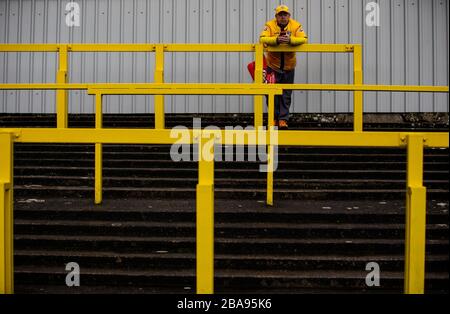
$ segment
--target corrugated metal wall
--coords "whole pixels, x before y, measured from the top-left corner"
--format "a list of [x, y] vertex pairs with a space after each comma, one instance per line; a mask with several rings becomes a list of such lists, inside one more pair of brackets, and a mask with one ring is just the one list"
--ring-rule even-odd
[[[70, 1], [52, 0], [0, 0], [0, 43], [245, 43], [256, 42], [265, 21], [273, 17], [275, 6], [282, 2], [292, 8], [292, 16], [303, 24], [311, 43], [362, 43], [364, 51], [364, 83], [369, 84], [397, 84], [448, 85], [448, 0], [378, 0], [380, 11], [380, 27], [368, 27], [365, 22], [368, 13], [365, 9], [369, 0], [151, 0], [77, 0], [81, 10], [81, 27], [68, 27], [65, 22], [65, 6]], [[69, 82], [153, 82], [154, 55], [142, 53], [70, 53]], [[245, 66], [253, 59], [252, 53], [166, 53], [165, 80], [169, 82], [251, 82]], [[6, 83], [55, 82], [57, 63], [56, 53], [0, 53], [0, 81]], [[371, 92], [364, 95], [364, 112], [448, 112], [448, 94]], [[352, 59], [350, 55], [335, 54], [298, 54], [297, 83], [352, 83]], [[166, 112], [253, 112], [252, 96], [166, 96]], [[0, 112], [33, 113], [55, 112], [55, 93], [51, 91], [0, 91]], [[292, 112], [352, 112], [352, 98], [350, 92], [298, 92], [294, 93]], [[107, 96], [106, 101], [106, 112], [153, 112], [153, 96]], [[74, 113], [93, 113], [93, 97], [85, 95], [85, 91], [70, 91], [70, 111]]]

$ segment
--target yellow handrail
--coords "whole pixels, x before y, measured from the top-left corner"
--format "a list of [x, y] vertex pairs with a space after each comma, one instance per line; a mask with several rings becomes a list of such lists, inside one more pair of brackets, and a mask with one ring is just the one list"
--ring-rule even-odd
[[[353, 53], [354, 64], [353, 68], [354, 84], [289, 84], [289, 87], [283, 85], [285, 89], [308, 90], [347, 90], [354, 91], [354, 131], [363, 131], [363, 91], [407, 91], [448, 92], [448, 86], [404, 86], [400, 88], [396, 86], [384, 85], [363, 85], [362, 56], [362, 46], [358, 44], [307, 44], [294, 47], [286, 46], [270, 47], [264, 48], [262, 44], [137, 44], [66, 44], [0, 44], [0, 52], [28, 52], [32, 51], [59, 52], [59, 66], [56, 78], [57, 83], [62, 84], [67, 83], [67, 76], [68, 70], [67, 66], [68, 54], [72, 52], [155, 52], [155, 64], [154, 79], [155, 83], [164, 83], [164, 52], [255, 52], [255, 84], [261, 84], [263, 65], [262, 58], [263, 51], [287, 51], [307, 53], [316, 52], [339, 53]], [[56, 98], [57, 110], [57, 126], [63, 128], [67, 127], [67, 115], [68, 111], [67, 92], [58, 87]], [[155, 129], [164, 128], [164, 98], [158, 94], [155, 98]], [[256, 95], [254, 99], [254, 127], [262, 126], [263, 116], [263, 97]], [[2, 84], [3, 89], [11, 89], [14, 85]], [[34, 84], [24, 84], [30, 87]]]
[[[273, 145], [304, 146], [405, 147], [408, 153], [407, 172], [407, 190], [405, 262], [405, 293], [424, 293], [425, 225], [426, 190], [423, 186], [423, 147], [449, 147], [449, 133], [377, 132], [363, 132], [362, 107], [362, 91], [407, 91], [448, 92], [448, 86], [420, 86], [364, 85], [362, 78], [362, 49], [360, 45], [329, 45], [309, 44], [298, 47], [266, 48], [270, 51], [326, 52], [354, 53], [354, 84], [262, 84], [262, 45], [256, 44], [37, 44], [0, 44], [0, 51], [58, 51], [60, 63], [55, 84], [0, 84], [0, 90], [17, 89], [42, 89], [57, 90], [57, 128], [0, 128], [0, 293], [13, 293], [12, 232], [13, 180], [12, 176], [13, 154], [13, 142], [38, 143], [94, 143], [96, 148], [95, 203], [101, 203], [102, 175], [102, 144], [108, 143], [121, 144], [171, 144], [180, 140], [170, 137], [170, 130], [164, 129], [164, 115], [162, 95], [177, 94], [192, 95], [196, 94], [219, 95], [255, 95], [255, 127], [262, 127], [262, 95], [268, 95], [269, 130], [258, 128], [254, 130], [222, 130], [215, 133], [214, 141], [227, 145], [257, 145], [262, 137], [268, 149], [267, 203], [273, 204]], [[282, 93], [282, 89], [325, 90], [354, 90], [354, 131], [279, 131], [273, 130], [274, 96]], [[179, 83], [167, 84], [163, 82], [163, 53], [180, 51], [226, 51], [230, 52], [255, 51], [255, 84], [184, 84]], [[155, 83], [115, 83], [75, 84], [67, 83], [67, 54], [72, 51], [141, 51], [156, 52]], [[199, 159], [199, 183], [197, 187], [197, 293], [213, 293], [213, 265], [214, 160]], [[155, 107], [155, 129], [102, 129], [102, 95], [125, 95], [148, 94], [157, 95]], [[96, 115], [95, 129], [67, 128], [67, 91], [72, 89], [86, 90], [90, 94], [95, 95]], [[202, 130], [188, 130], [190, 136], [185, 144], [200, 143], [199, 148], [203, 153], [211, 134], [205, 137]]]

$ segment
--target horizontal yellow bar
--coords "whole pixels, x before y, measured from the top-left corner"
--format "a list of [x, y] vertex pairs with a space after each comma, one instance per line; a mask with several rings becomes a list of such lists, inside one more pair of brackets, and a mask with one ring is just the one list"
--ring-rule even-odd
[[176, 88], [172, 89], [166, 88], [156, 88], [152, 89], [89, 89], [87, 94], [95, 94], [99, 93], [103, 95], [265, 95], [274, 94], [281, 95], [283, 91], [280, 89], [273, 88], [267, 89], [231, 89], [219, 88], [215, 89], [207, 88]]
[[146, 52], [150, 52], [155, 50], [155, 44], [70, 44], [64, 43], [66, 44], [0, 44], [0, 51], [11, 52], [24, 52], [28, 51], [43, 52], [54, 52], [58, 51], [60, 46], [64, 45], [68, 47], [68, 51], [77, 52]]
[[164, 51], [173, 52], [251, 52], [255, 51], [255, 44], [230, 44], [223, 43], [219, 44], [164, 44]]
[[[164, 48], [164, 51], [171, 52], [253, 52], [255, 49], [255, 44], [228, 44], [224, 43], [222, 44], [162, 44]], [[67, 46], [69, 51], [76, 52], [154, 52], [156, 48], [156, 44], [120, 44], [101, 43], [97, 44], [62, 44]], [[0, 44], [0, 51], [12, 52], [27, 51], [58, 51], [59, 44]]]
[[[48, 83], [40, 84], [33, 83], [31, 84], [0, 84], [0, 90], [47, 90], [65, 89], [72, 90], [95, 89], [187, 89], [246, 89], [250, 90], [263, 89], [281, 89], [304, 90], [323, 90], [346, 91], [385, 91], [408, 92], [449, 92], [449, 86], [417, 86], [413, 85], [409, 86], [393, 85], [363, 85], [341, 84], [279, 84], [269, 85], [265, 84], [233, 83], [165, 83], [74, 83], [62, 84]], [[254, 93], [256, 95], [261, 93]]]
[[[37, 128], [35, 129], [27, 128], [21, 129], [0, 129], [0, 133], [6, 131], [14, 133], [17, 137], [12, 139], [16, 142], [41, 143], [83, 143], [116, 144], [143, 144], [147, 143], [158, 144], [172, 144], [180, 140], [170, 137], [171, 130], [151, 129], [76, 129]], [[189, 143], [193, 141], [180, 141], [180, 143]]]
[[50, 52], [54, 52], [58, 51], [59, 44], [0, 44], [0, 52]]
[[448, 92], [450, 87], [446, 86], [435, 86], [401, 85], [371, 85], [335, 84], [280, 84], [283, 89], [302, 90], [324, 90], [347, 91], [388, 91], [411, 92]]
[[[155, 51], [156, 43], [119, 44], [105, 43], [83, 44], [61, 43], [63, 44], [0, 44], [0, 51], [10, 52], [31, 51], [44, 51], [53, 52], [57, 51], [61, 45], [67, 45], [69, 51], [76, 52], [151, 52]], [[174, 44], [169, 43], [163, 44], [164, 51], [171, 52], [254, 52], [257, 44], [229, 44], [225, 43], [209, 44], [193, 44], [189, 43], [181, 44]], [[286, 51], [309, 52], [353, 52], [355, 45], [349, 44], [306, 44], [298, 46], [284, 46], [268, 47], [264, 50], [271, 51]]]
[[88, 84], [88, 89], [108, 89], [112, 88], [123, 89], [184, 89], [192, 89], [190, 88], [201, 89], [205, 88], [208, 89], [244, 89], [248, 90], [259, 89], [281, 89], [284, 87], [280, 85], [274, 85], [247, 83], [97, 83], [93, 84]]
[[306, 44], [298, 46], [270, 46], [265, 48], [266, 51], [283, 52], [281, 51], [288, 52], [286, 51], [295, 52], [314, 52], [347, 53], [353, 52], [355, 45], [347, 44]]
[[[155, 144], [192, 143], [192, 137], [194, 131], [186, 129], [189, 133], [189, 138], [180, 140], [175, 131], [174, 138], [170, 137], [172, 130], [150, 129], [84, 129], [28, 128], [0, 128], [0, 133], [5, 132], [16, 134], [12, 139], [16, 142], [41, 143], [92, 143], [115, 144]], [[332, 146], [377, 147], [401, 147], [406, 145], [406, 135], [411, 134], [420, 134], [425, 138], [425, 147], [449, 147], [449, 134], [440, 132], [364, 132], [342, 131], [278, 131], [278, 142], [271, 141], [276, 145], [287, 146]], [[218, 130], [216, 136], [216, 142], [226, 145], [257, 145], [258, 131], [252, 130]], [[265, 131], [263, 137], [268, 139], [269, 133]]]
[[[278, 141], [278, 145], [285, 146], [344, 146], [367, 147], [400, 147], [406, 145], [406, 136], [409, 132], [363, 132], [341, 131], [279, 131]], [[427, 133], [421, 133], [425, 139], [424, 145], [428, 147], [449, 147], [449, 134], [441, 132], [429, 132]], [[411, 131], [412, 134], [418, 134]]]
[[200, 89], [198, 88], [221, 89], [246, 89], [250, 90], [257, 89], [280, 89], [283, 87], [281, 86], [263, 84], [235, 83], [69, 83], [65, 84], [51, 83], [37, 83], [25, 84], [22, 83], [18, 84], [0, 84], [0, 90], [26, 90], [65, 89], [73, 90], [92, 89], [156, 89], [154, 88], [162, 89], [193, 88]]
[[150, 52], [155, 51], [155, 44], [111, 44], [69, 44], [68, 47], [69, 51], [76, 52]]
[[73, 90], [81, 90], [89, 88], [90, 84], [83, 83], [79, 84], [73, 83], [62, 84], [54, 83], [35, 83], [27, 84], [22, 83], [18, 84], [0, 84], [0, 90], [54, 90], [58, 89]]
[[18, 84], [0, 84], [0, 90], [41, 90], [64, 89], [72, 90], [95, 89], [189, 89], [193, 88], [198, 89], [234, 89], [251, 90], [266, 89], [264, 90], [273, 89], [281, 89], [281, 86], [263, 84], [237, 83], [69, 83], [65, 84], [51, 83], [35, 83], [27, 84], [22, 83]]

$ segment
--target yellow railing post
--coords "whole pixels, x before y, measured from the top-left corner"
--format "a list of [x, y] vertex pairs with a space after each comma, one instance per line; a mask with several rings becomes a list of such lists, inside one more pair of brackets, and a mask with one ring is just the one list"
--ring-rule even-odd
[[[155, 64], [154, 83], [164, 83], [164, 45], [158, 43], [155, 48]], [[155, 123], [155, 129], [164, 129], [165, 127], [164, 99], [164, 95], [155, 95], [154, 97], [155, 103], [154, 101]]]
[[408, 294], [424, 294], [425, 264], [426, 220], [426, 189], [423, 185], [423, 159], [424, 137], [419, 134], [407, 134], [407, 191], [406, 206], [405, 245], [405, 272], [404, 291]]
[[12, 294], [14, 291], [13, 266], [13, 142], [10, 133], [0, 133], [0, 294]]
[[212, 294], [214, 291], [214, 144], [209, 146], [205, 145], [209, 141], [206, 139], [202, 139], [202, 134], [200, 131], [198, 136], [199, 168], [199, 182], [197, 186], [196, 205], [196, 275], [197, 294]]
[[[267, 172], [267, 202], [266, 200], [267, 205], [273, 205], [273, 181], [274, 159], [274, 150], [273, 146], [271, 142], [272, 136], [268, 136], [267, 139], [268, 149]], [[271, 92], [268, 96], [268, 128], [269, 134], [273, 132], [274, 124], [274, 100], [275, 94]]]
[[[363, 91], [354, 91], [354, 131], [359, 132], [363, 131]], [[363, 73], [362, 66], [363, 68], [362, 53], [362, 45], [354, 45], [353, 57], [354, 59], [353, 64], [354, 62], [354, 85], [363, 85]]]
[[[56, 90], [56, 100], [57, 124], [57, 128], [68, 128], [68, 94], [67, 90]], [[68, 45], [59, 45], [59, 67], [56, 78], [56, 82], [59, 84], [67, 84], [68, 59]]]
[[[255, 84], [262, 84], [263, 80], [263, 44], [255, 44], [255, 71], [254, 75], [255, 79]], [[256, 130], [259, 127], [263, 126], [263, 96], [254, 96], [254, 126]]]
[[[102, 202], [102, 143], [96, 143], [95, 146], [95, 204], [101, 204]], [[102, 99], [102, 93], [95, 93], [95, 103], [96, 107], [95, 118], [96, 116], [95, 128], [98, 130], [102, 128], [103, 126]]]

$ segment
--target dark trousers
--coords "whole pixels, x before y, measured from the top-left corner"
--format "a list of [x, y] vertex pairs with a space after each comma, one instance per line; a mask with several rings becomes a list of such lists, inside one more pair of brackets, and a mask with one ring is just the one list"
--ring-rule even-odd
[[[275, 120], [284, 120], [288, 121], [289, 117], [289, 111], [291, 103], [292, 90], [283, 90], [283, 95], [275, 95]], [[269, 67], [267, 67], [267, 74], [274, 72], [275, 73], [276, 83], [285, 84], [293, 84], [294, 82], [295, 70], [279, 72], [275, 71]]]

